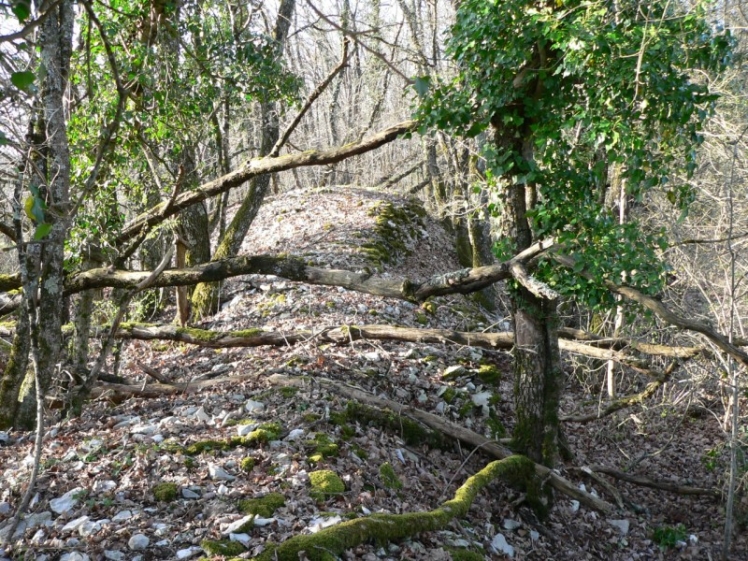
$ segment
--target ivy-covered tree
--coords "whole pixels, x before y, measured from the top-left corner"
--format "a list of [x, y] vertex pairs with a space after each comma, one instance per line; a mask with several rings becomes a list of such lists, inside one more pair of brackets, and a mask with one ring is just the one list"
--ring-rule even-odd
[[[605, 197], [615, 174], [629, 199], [641, 199], [649, 189], [664, 189], [672, 203], [686, 208], [692, 197], [688, 186], [669, 183], [673, 169], [692, 170], [701, 127], [715, 99], [697, 70], [718, 70], [726, 63], [730, 52], [730, 36], [716, 32], [707, 22], [704, 5], [666, 2], [556, 0], [552, 2], [517, 0], [462, 0], [447, 50], [456, 66], [456, 77], [450, 81], [415, 80], [422, 101], [419, 111], [423, 132], [438, 127], [471, 138], [485, 133], [486, 180], [483, 188], [499, 191], [500, 203], [494, 210], [500, 223], [495, 250], [501, 259], [520, 252], [540, 240], [554, 240], [554, 249], [538, 262], [532, 278], [518, 268], [510, 288], [515, 335], [515, 400], [517, 420], [514, 432], [514, 447], [534, 460], [551, 466], [557, 453], [559, 395], [564, 384], [557, 339], [557, 297], [572, 297], [593, 308], [613, 307], [616, 302], [604, 287], [605, 280], [626, 283], [650, 294], [662, 289], [664, 265], [660, 258], [664, 238], [658, 232], [646, 231], [634, 220], [621, 224]], [[552, 259], [553, 251], [572, 257], [576, 266], [564, 269]]]

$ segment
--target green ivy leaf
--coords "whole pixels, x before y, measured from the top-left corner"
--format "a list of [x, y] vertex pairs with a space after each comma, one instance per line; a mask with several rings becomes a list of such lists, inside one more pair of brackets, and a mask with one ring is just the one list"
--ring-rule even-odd
[[46, 237], [50, 232], [52, 228], [51, 224], [44, 222], [37, 226], [36, 230], [35, 230], [33, 238], [35, 241], [39, 241]]
[[415, 78], [414, 87], [419, 97], [424, 98], [428, 92], [430, 85], [431, 81], [429, 76], [420, 76]]
[[25, 90], [32, 85], [36, 78], [33, 72], [27, 71], [22, 71], [20, 72], [15, 72], [11, 74], [11, 81], [14, 86], [21, 90]]
[[30, 15], [30, 0], [16, 0], [13, 4], [12, 11], [19, 21], [20, 22], [24, 22]]

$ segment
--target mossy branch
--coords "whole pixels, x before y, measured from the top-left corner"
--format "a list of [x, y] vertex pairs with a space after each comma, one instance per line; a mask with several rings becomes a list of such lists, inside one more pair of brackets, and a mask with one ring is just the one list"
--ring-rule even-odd
[[311, 561], [323, 561], [331, 559], [333, 555], [340, 555], [346, 550], [370, 541], [381, 543], [404, 538], [423, 532], [444, 529], [452, 519], [464, 517], [480, 491], [495, 480], [502, 478], [514, 482], [533, 473], [533, 463], [523, 456], [511, 456], [502, 460], [491, 462], [479, 472], [468, 479], [456, 492], [454, 497], [432, 511], [401, 514], [377, 514], [349, 521], [324, 529], [314, 535], [300, 535], [289, 539], [276, 547], [267, 548], [255, 561], [298, 561], [303, 551]]

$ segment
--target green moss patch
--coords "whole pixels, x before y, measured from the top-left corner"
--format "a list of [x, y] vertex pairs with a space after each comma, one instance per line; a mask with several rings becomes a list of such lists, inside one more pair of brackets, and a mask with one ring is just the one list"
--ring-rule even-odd
[[484, 364], [479, 367], [477, 374], [478, 377], [483, 383], [494, 386], [498, 385], [501, 379], [501, 371], [494, 365], [488, 364]]
[[342, 494], [345, 490], [345, 485], [341, 478], [331, 470], [321, 470], [309, 473], [311, 488], [310, 495], [317, 500], [321, 501], [332, 496]]
[[224, 451], [241, 446], [251, 448], [278, 439], [282, 431], [280, 424], [275, 422], [261, 424], [257, 429], [244, 436], [234, 436], [226, 440], [207, 440], [194, 443], [184, 448], [183, 452], [187, 455], [192, 456], [207, 452], [216, 451]]
[[246, 457], [241, 460], [240, 464], [240, 468], [245, 472], [251, 472], [254, 468], [256, 464], [256, 460], [251, 457]]
[[309, 460], [314, 463], [317, 463], [326, 458], [336, 456], [339, 454], [339, 446], [327, 435], [323, 433], [319, 433], [315, 435], [314, 439], [307, 442], [307, 444], [313, 447], [314, 451], [309, 457]]
[[389, 462], [386, 462], [379, 467], [379, 477], [382, 484], [385, 488], [398, 490], [403, 488], [402, 482], [397, 475]]
[[408, 245], [410, 241], [420, 238], [424, 225], [423, 219], [426, 213], [419, 202], [415, 200], [410, 200], [403, 205], [397, 206], [390, 202], [385, 202], [373, 207], [369, 211], [369, 215], [375, 217], [375, 240], [361, 245], [361, 250], [367, 257], [370, 263], [380, 270], [384, 264], [396, 262], [400, 258], [409, 254]]
[[170, 502], [176, 499], [178, 490], [178, 486], [174, 483], [168, 482], [162, 482], [152, 487], [152, 492], [157, 501], [162, 502]]
[[279, 493], [270, 493], [262, 497], [242, 500], [237, 504], [240, 511], [246, 514], [251, 514], [266, 518], [270, 518], [277, 509], [285, 505], [285, 499], [283, 495]]

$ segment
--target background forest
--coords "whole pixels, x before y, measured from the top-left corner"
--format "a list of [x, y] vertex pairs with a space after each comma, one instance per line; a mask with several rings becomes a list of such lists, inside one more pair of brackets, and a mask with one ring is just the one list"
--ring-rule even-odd
[[570, 559], [747, 558], [746, 316], [744, 244], [748, 238], [744, 50], [747, 7], [739, 0], [708, 2], [573, 0], [204, 1], [14, 0], [0, 3], [0, 183], [2, 190], [0, 279], [0, 559], [268, 559]]

